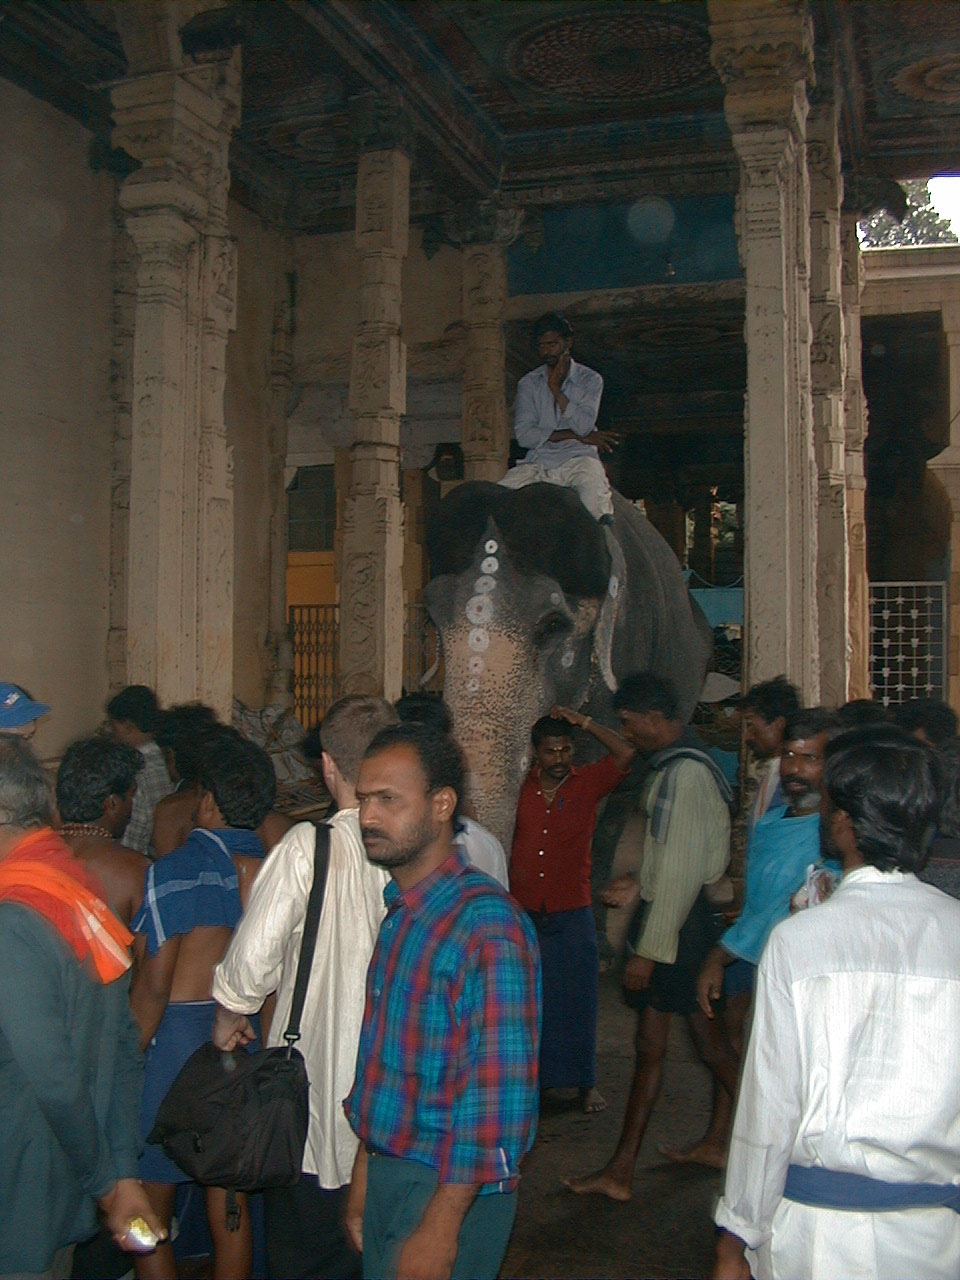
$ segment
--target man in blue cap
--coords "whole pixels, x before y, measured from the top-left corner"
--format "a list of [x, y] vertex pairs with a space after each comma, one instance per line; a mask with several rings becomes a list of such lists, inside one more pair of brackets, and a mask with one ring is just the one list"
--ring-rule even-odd
[[0, 733], [13, 734], [27, 738], [32, 737], [36, 730], [38, 720], [52, 709], [48, 706], [37, 702], [21, 687], [12, 683], [0, 682]]

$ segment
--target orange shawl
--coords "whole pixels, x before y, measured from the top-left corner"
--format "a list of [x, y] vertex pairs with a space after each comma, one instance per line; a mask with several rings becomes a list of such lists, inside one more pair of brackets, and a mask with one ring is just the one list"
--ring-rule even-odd
[[101, 983], [106, 984], [121, 976], [131, 965], [129, 949], [133, 936], [102, 900], [99, 884], [52, 828], [43, 828], [26, 835], [0, 863], [0, 901], [14, 902], [28, 907], [49, 921], [82, 962], [90, 956]]

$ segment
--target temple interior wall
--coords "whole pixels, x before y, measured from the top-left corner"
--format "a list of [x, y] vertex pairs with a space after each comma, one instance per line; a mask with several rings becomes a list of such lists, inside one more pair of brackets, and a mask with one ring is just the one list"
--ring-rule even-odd
[[110, 390], [114, 179], [91, 170], [88, 160], [89, 135], [80, 125], [5, 80], [0, 80], [0, 189], [4, 193], [0, 230], [0, 290], [7, 319], [0, 349], [0, 474], [3, 478], [0, 531], [3, 549], [4, 596], [0, 619], [1, 677], [22, 684], [54, 710], [40, 727], [35, 745], [43, 756], [58, 754], [73, 737], [92, 729], [101, 716], [108, 689], [106, 656], [109, 566], [110, 458], [113, 423]]
[[224, 411], [228, 440], [233, 449], [234, 489], [234, 694], [249, 705], [258, 706], [264, 702], [270, 671], [266, 644], [269, 620], [272, 491], [270, 421], [275, 410], [271, 385], [271, 355], [277, 302], [287, 287], [284, 238], [243, 207], [232, 202], [230, 210], [231, 231], [238, 241], [237, 324], [227, 341]]
[[[353, 421], [346, 404], [353, 338], [359, 321], [359, 260], [351, 233], [297, 237], [294, 248], [295, 289], [296, 293], [288, 463], [292, 466], [332, 462], [334, 449], [349, 447], [353, 440]], [[420, 228], [410, 228], [410, 246], [402, 272], [403, 339], [407, 349], [407, 406], [400, 433], [404, 468], [420, 468], [430, 461], [436, 443], [460, 439], [460, 389], [463, 342], [461, 315], [461, 268], [459, 251], [443, 245], [430, 259], [423, 253]]]

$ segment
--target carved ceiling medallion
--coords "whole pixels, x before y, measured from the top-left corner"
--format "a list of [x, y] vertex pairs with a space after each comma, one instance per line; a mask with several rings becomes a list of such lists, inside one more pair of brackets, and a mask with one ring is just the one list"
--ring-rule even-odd
[[573, 99], [596, 101], [679, 97], [712, 83], [708, 33], [684, 21], [650, 14], [646, 5], [643, 14], [629, 14], [619, 10], [614, 14], [593, 13], [544, 23], [520, 38], [509, 57], [511, 72], [533, 89]]
[[914, 100], [946, 106], [960, 104], [960, 53], [951, 55], [928, 58], [900, 70], [893, 78], [893, 85], [898, 92]]

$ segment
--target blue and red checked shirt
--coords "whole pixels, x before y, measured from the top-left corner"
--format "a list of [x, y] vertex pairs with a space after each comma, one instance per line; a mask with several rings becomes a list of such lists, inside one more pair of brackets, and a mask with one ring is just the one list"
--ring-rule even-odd
[[501, 887], [471, 866], [457, 845], [444, 864], [404, 893], [392, 879], [383, 892], [387, 907], [369, 969], [355, 1081], [344, 1104], [348, 1120], [362, 1142], [382, 1152], [418, 1161], [438, 1170], [440, 1182], [480, 1186], [480, 1193], [510, 1190], [516, 1184], [520, 1157], [532, 1146], [537, 1120], [541, 989], [538, 943], [529, 921]]

